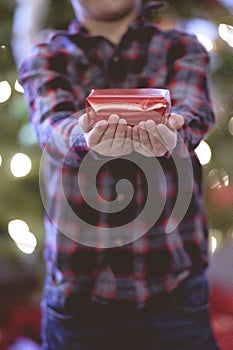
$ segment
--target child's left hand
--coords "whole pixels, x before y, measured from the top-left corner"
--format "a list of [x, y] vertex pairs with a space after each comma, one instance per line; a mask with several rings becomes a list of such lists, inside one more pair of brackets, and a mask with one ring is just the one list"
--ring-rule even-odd
[[167, 151], [171, 151], [175, 148], [177, 141], [177, 130], [181, 128], [184, 122], [184, 118], [180, 115], [176, 114], [171, 114], [169, 118], [169, 122], [165, 125], [166, 124], [156, 124], [153, 120], [141, 121], [138, 125], [134, 126], [132, 131], [133, 139], [133, 147], [135, 151], [145, 156], [150, 157], [161, 157], [165, 155]]

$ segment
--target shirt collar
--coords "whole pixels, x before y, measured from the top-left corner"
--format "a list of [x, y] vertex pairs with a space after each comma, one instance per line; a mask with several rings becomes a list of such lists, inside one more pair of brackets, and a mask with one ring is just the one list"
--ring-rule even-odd
[[[155, 10], [164, 9], [167, 5], [167, 3], [165, 2], [149, 1], [141, 8], [137, 17], [130, 27], [135, 29], [139, 27], [142, 22], [146, 23], [151, 25], [151, 12]], [[75, 35], [77, 34], [89, 37], [91, 36], [86, 29], [81, 25], [77, 19], [74, 19], [70, 24], [68, 30], [69, 34], [71, 35]]]

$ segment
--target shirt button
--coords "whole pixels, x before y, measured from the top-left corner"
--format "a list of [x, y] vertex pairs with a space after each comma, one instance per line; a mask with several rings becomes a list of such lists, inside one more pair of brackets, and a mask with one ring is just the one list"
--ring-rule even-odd
[[112, 60], [113, 60], [114, 63], [118, 63], [120, 59], [119, 60], [119, 56], [113, 56]]

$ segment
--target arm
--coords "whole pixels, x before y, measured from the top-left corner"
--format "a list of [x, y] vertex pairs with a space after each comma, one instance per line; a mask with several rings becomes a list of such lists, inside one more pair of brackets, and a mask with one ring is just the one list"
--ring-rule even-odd
[[83, 132], [78, 123], [79, 115], [77, 112], [77, 104], [72, 85], [71, 84], [64, 73], [54, 69], [53, 64], [56, 58], [52, 48], [47, 44], [40, 44], [35, 47], [22, 65], [19, 72], [22, 85], [24, 86], [26, 98], [30, 109], [30, 120], [36, 132], [39, 143], [42, 149], [47, 151], [54, 159], [67, 162], [68, 166], [78, 167], [81, 160], [88, 150], [85, 140]]
[[203, 47], [194, 36], [183, 34], [179, 35], [170, 48], [167, 63], [167, 76], [166, 87], [170, 90], [172, 101], [172, 109], [169, 121], [169, 125], [154, 125], [147, 123], [141, 123], [133, 131], [133, 137], [136, 151], [147, 156], [164, 156], [169, 157], [175, 148], [179, 151], [184, 142], [187, 149], [191, 152], [207, 134], [214, 122], [214, 117], [210, 101], [208, 90], [208, 70], [209, 58], [207, 53]]
[[184, 123], [179, 130], [179, 134], [183, 140], [187, 148], [190, 152], [194, 150], [200, 142], [207, 134], [214, 123], [214, 116], [209, 95], [208, 79], [209, 71], [209, 58], [208, 54], [204, 48], [195, 37], [186, 34], [182, 34], [171, 47], [168, 59], [168, 68], [167, 83], [168, 89], [170, 89], [172, 101], [172, 113], [183, 115]]
[[30, 106], [30, 116], [31, 122], [35, 129], [37, 134], [38, 140], [42, 148], [48, 152], [55, 159], [64, 162], [64, 165], [71, 167], [78, 167], [83, 157], [89, 151], [95, 159], [100, 159], [100, 156], [117, 157], [132, 152], [131, 127], [127, 126], [126, 121], [116, 116], [110, 116], [108, 123], [103, 121], [92, 128], [89, 127], [86, 114], [76, 113], [77, 102], [71, 85], [65, 74], [51, 69], [51, 62], [55, 60], [53, 54], [49, 49], [48, 45], [42, 45], [36, 47], [32, 53], [23, 64], [20, 71], [20, 78], [25, 90], [26, 96]]

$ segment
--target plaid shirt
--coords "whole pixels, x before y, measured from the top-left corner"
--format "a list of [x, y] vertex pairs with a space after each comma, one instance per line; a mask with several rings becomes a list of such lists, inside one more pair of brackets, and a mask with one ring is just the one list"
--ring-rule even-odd
[[[37, 133], [39, 142], [47, 157], [45, 169], [46, 202], [46, 238], [45, 257], [47, 265], [46, 289], [51, 303], [81, 300], [85, 298], [105, 302], [112, 300], [125, 301], [139, 304], [161, 293], [169, 293], [193, 270], [205, 267], [208, 263], [208, 240], [207, 223], [202, 201], [202, 170], [194, 150], [213, 124], [214, 118], [208, 94], [207, 80], [209, 59], [205, 50], [195, 37], [175, 30], [164, 31], [148, 19], [147, 10], [142, 10], [117, 46], [99, 36], [91, 36], [75, 19], [66, 31], [55, 31], [46, 42], [36, 45], [21, 67], [20, 76], [30, 108], [31, 122]], [[173, 153], [168, 153], [163, 157], [152, 159], [132, 153], [129, 157], [115, 158], [102, 157], [88, 149], [78, 123], [77, 112], [85, 110], [85, 98], [93, 88], [112, 88], [117, 87], [125, 88], [146, 87], [169, 88], [172, 100], [172, 111], [184, 115], [185, 123], [178, 133], [188, 150], [189, 157], [182, 155], [180, 141]], [[171, 216], [180, 188], [188, 188], [192, 184], [190, 200], [185, 203], [186, 209], [181, 221], [173, 215], [173, 222], [180, 221], [169, 234], [166, 230], [168, 221]], [[177, 173], [182, 173], [187, 181], [181, 181]], [[132, 199], [127, 202], [131, 186]], [[110, 209], [113, 201], [116, 209]], [[187, 166], [187, 159], [192, 163]], [[118, 182], [124, 178], [128, 181]]]

